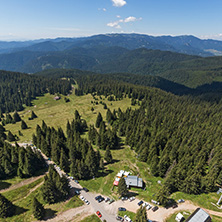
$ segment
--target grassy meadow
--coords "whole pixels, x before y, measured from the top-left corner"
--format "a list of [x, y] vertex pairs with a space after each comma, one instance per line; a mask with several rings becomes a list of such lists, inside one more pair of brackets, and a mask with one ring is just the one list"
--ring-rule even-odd
[[[83, 96], [76, 96], [72, 94], [68, 97], [70, 101], [66, 103], [63, 96], [61, 96], [61, 99], [56, 101], [54, 100], [54, 96], [47, 93], [45, 96], [39, 97], [35, 100], [33, 100], [33, 107], [26, 107], [22, 112], [18, 112], [21, 117], [27, 124], [29, 128], [21, 131], [21, 122], [17, 122], [16, 124], [8, 124], [5, 126], [6, 130], [10, 130], [14, 134], [19, 135], [18, 133], [19, 129], [24, 136], [19, 136], [19, 142], [30, 142], [32, 139], [32, 134], [35, 133], [36, 126], [37, 124], [41, 125], [43, 119], [48, 126], [52, 126], [56, 128], [61, 127], [65, 130], [66, 126], [67, 120], [71, 121], [74, 117], [75, 110], [78, 110], [82, 118], [86, 120], [88, 125], [90, 124], [94, 124], [96, 120], [99, 111], [105, 119], [107, 110], [103, 108], [103, 105], [99, 103], [101, 101], [107, 104], [107, 105], [110, 110], [121, 108], [123, 111], [130, 107], [131, 101], [128, 97], [120, 101], [108, 101], [105, 97], [101, 97], [102, 99], [96, 96], [98, 99], [98, 105], [90, 103], [91, 101], [95, 101], [91, 95], [92, 94], [88, 94]], [[34, 111], [38, 118], [31, 120], [27, 120], [31, 115], [31, 111]], [[92, 107], [94, 108], [94, 111], [91, 111]], [[133, 108], [137, 108], [134, 105]]]

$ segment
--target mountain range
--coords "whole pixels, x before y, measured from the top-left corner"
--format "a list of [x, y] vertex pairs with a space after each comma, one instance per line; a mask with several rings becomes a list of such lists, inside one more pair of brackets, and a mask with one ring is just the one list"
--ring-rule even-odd
[[[106, 35], [98, 35], [89, 37], [75, 38], [64, 38], [29, 41], [23, 42], [0, 42], [0, 69], [14, 71], [33, 73], [55, 68], [86, 70], [101, 73], [129, 73], [158, 76], [166, 79], [186, 86], [195, 88], [204, 84], [210, 84], [215, 81], [222, 81], [222, 58], [214, 55], [222, 53], [222, 42], [215, 40], [202, 40], [192, 36], [161, 36], [157, 37], [137, 34], [108, 34]], [[7, 53], [1, 54], [2, 50]]]

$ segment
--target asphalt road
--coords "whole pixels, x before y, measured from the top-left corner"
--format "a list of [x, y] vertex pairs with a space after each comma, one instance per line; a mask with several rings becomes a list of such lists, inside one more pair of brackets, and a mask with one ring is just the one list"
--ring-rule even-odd
[[[102, 216], [100, 219], [101, 219], [101, 221], [105, 220], [108, 222], [115, 222], [116, 220], [116, 216], [109, 213], [105, 210], [104, 205], [108, 205], [108, 203], [106, 203], [103, 201], [100, 203], [98, 203], [95, 199], [95, 194], [94, 194], [90, 192], [85, 192], [81, 186], [81, 185], [77, 183], [70, 179], [70, 183], [71, 189], [74, 189], [80, 191], [81, 195], [90, 202], [89, 206], [90, 205], [96, 214], [96, 211], [100, 211], [100, 212]], [[45, 155], [41, 152], [42, 155], [45, 160], [45, 161], [48, 165], [50, 164], [54, 164], [54, 162], [49, 160], [48, 159]], [[60, 176], [65, 175], [67, 175], [61, 170], [59, 170], [59, 168], [55, 166], [56, 171], [58, 172]]]

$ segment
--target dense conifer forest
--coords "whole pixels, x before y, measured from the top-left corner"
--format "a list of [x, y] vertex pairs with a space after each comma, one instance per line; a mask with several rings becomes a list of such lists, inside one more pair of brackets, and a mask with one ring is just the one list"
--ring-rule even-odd
[[[138, 86], [108, 78], [102, 75], [76, 75], [75, 79], [78, 83], [79, 88], [75, 90], [77, 95], [81, 95], [85, 93], [90, 93], [100, 95], [104, 95], [118, 101], [125, 96], [131, 98], [133, 103], [140, 103], [140, 108], [136, 110], [129, 109], [125, 112], [119, 110], [114, 113], [112, 119], [112, 125], [120, 137], [125, 135], [127, 144], [138, 153], [138, 159], [149, 164], [151, 172], [154, 176], [160, 176], [165, 178], [164, 188], [166, 193], [171, 193], [179, 190], [187, 193], [198, 194], [202, 192], [207, 192], [214, 191], [217, 184], [222, 184], [222, 176], [221, 171], [222, 167], [221, 150], [220, 148], [222, 143], [220, 133], [222, 128], [221, 121], [221, 99], [215, 101], [205, 101], [198, 97], [186, 96], [178, 96], [153, 88]], [[94, 129], [90, 128], [89, 136]]]
[[38, 96], [42, 96], [43, 94], [48, 92], [51, 94], [59, 93], [64, 94], [68, 94], [71, 89], [71, 85], [69, 81], [65, 80], [54, 79], [44, 78], [37, 76], [31, 76], [27, 74], [8, 72], [4, 71], [0, 71], [0, 112], [2, 113], [16, 111], [21, 111], [24, 107], [22, 105], [31, 106], [31, 101]]

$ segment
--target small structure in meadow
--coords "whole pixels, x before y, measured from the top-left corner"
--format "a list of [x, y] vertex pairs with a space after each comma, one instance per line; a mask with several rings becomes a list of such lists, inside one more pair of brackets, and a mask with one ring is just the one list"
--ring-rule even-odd
[[180, 213], [179, 212], [176, 216], [175, 220], [178, 222], [181, 222], [185, 220], [184, 216]]
[[54, 99], [54, 100], [58, 101], [56, 100], [60, 100], [60, 97], [59, 96], [55, 96]]

